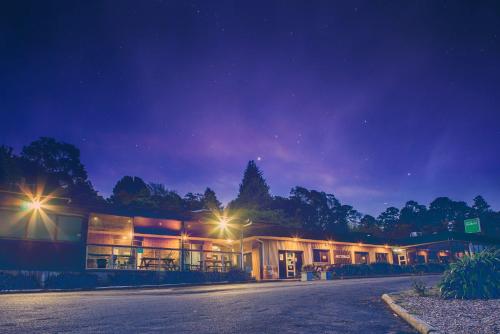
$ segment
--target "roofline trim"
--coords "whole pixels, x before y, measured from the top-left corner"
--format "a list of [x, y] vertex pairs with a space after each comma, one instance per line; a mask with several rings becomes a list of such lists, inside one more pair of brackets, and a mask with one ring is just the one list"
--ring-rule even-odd
[[272, 240], [281, 241], [304, 242], [324, 243], [329, 244], [338, 244], [358, 246], [364, 246], [388, 248], [392, 248], [392, 246], [388, 244], [375, 244], [360, 242], [359, 243], [353, 242], [347, 242], [331, 240], [306, 239], [301, 238], [285, 237], [263, 236], [253, 236], [244, 238], [244, 241], [249, 241], [255, 239]]

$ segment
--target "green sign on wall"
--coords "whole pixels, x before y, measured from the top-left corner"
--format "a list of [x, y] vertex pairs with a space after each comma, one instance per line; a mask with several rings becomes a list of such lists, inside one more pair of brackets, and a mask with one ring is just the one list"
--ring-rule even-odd
[[465, 232], [468, 233], [477, 233], [481, 232], [480, 221], [480, 219], [478, 218], [472, 218], [474, 219], [470, 219], [464, 220]]

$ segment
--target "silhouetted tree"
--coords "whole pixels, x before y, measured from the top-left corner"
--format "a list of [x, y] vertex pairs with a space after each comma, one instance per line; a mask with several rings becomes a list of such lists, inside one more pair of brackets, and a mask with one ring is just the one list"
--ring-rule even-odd
[[103, 200], [94, 189], [90, 181], [86, 170], [80, 159], [80, 150], [72, 144], [57, 141], [53, 138], [46, 137], [43, 137], [23, 147], [18, 164], [23, 171], [23, 175], [27, 183], [44, 183], [46, 192], [55, 192], [60, 196], [66, 196], [71, 198], [75, 202], [81, 204], [90, 204], [103, 203]]
[[478, 195], [473, 199], [472, 212], [472, 216], [480, 218], [481, 229], [481, 233], [487, 235], [498, 238], [500, 238], [500, 212], [495, 212], [491, 210], [490, 206], [487, 202], [482, 196]]
[[334, 195], [321, 192], [300, 187], [296, 187], [291, 190], [290, 200], [293, 207], [290, 210], [295, 220], [300, 222], [304, 228], [312, 230], [325, 231], [332, 233], [347, 233], [349, 223], [359, 218], [359, 214], [351, 206], [343, 205], [336, 199]]
[[23, 174], [19, 166], [19, 159], [13, 152], [13, 148], [1, 145], [0, 148], [0, 186], [3, 186], [5, 188], [9, 188], [15, 183], [19, 182], [22, 178]]
[[150, 189], [144, 181], [139, 177], [125, 176], [117, 182], [113, 189], [113, 193], [110, 200], [113, 204], [120, 206], [127, 206], [135, 202], [136, 203], [147, 200], [150, 196]]
[[341, 205], [338, 209], [334, 211], [336, 214], [336, 219], [339, 224], [347, 226], [352, 229], [353, 228], [358, 225], [362, 215], [350, 205]]
[[88, 177], [87, 172], [80, 160], [80, 150], [72, 144], [57, 141], [53, 138], [46, 137], [42, 137], [38, 140], [33, 142], [27, 146], [23, 147], [20, 157], [34, 163], [41, 167], [44, 171], [57, 178], [61, 185], [69, 185], [76, 184], [80, 182], [86, 182]]
[[184, 201], [182, 197], [178, 195], [178, 193], [172, 190], [168, 190], [163, 184], [155, 183], [150, 183], [148, 186], [151, 196], [150, 200], [153, 204], [160, 212], [169, 213], [175, 212], [182, 213], [186, 210]]
[[376, 218], [370, 215], [364, 215], [360, 220], [360, 221], [356, 229], [359, 232], [361, 232], [378, 236], [381, 235], [381, 230], [379, 226]]
[[472, 210], [473, 208], [475, 214], [480, 215], [490, 212], [490, 206], [482, 196], [478, 195], [473, 199], [473, 203]]
[[426, 223], [427, 215], [427, 209], [425, 205], [420, 205], [418, 202], [410, 200], [411, 201], [406, 202], [405, 206], [401, 209], [400, 214], [399, 221], [398, 225], [407, 225], [410, 230], [417, 232], [422, 232], [423, 228]]
[[185, 211], [189, 211], [198, 210], [204, 208], [204, 198], [202, 194], [195, 194], [190, 192], [185, 195], [183, 199], [184, 207]]
[[399, 221], [399, 211], [400, 210], [395, 207], [388, 207], [385, 211], [380, 214], [377, 219], [384, 233], [390, 232], [397, 228], [397, 225]]
[[465, 202], [452, 200], [447, 197], [437, 197], [429, 206], [429, 225], [427, 225], [427, 232], [435, 232], [454, 231], [463, 232], [464, 230], [463, 220], [469, 217], [471, 213], [471, 209]]
[[250, 160], [245, 170], [242, 182], [239, 188], [239, 192], [237, 198], [229, 205], [233, 208], [256, 209], [265, 209], [269, 207], [272, 198], [269, 191], [269, 187], [264, 179], [262, 171], [259, 169], [253, 160]]
[[203, 208], [215, 211], [220, 211], [222, 210], [222, 206], [221, 202], [217, 199], [216, 193], [211, 188], [207, 187], [203, 195]]

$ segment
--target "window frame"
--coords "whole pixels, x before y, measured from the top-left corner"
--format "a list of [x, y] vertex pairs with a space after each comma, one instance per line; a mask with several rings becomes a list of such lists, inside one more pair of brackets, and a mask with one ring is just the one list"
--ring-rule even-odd
[[[29, 225], [31, 213], [26, 214], [18, 223], [23, 225], [22, 226], [23, 233], [16, 236], [0, 234], [0, 239], [5, 239], [25, 241], [54, 242], [52, 243], [81, 243], [84, 241], [83, 230], [86, 218], [85, 216], [76, 214], [70, 214], [66, 213], [62, 214], [56, 214], [52, 212], [46, 212], [45, 214], [53, 220], [53, 231], [48, 233], [53, 236], [50, 238], [42, 238], [32, 235], [34, 227], [30, 227]], [[60, 240], [59, 238], [61, 227], [60, 223], [61, 217], [69, 217], [79, 219], [79, 240]], [[5, 212], [13, 217], [20, 212], [19, 210], [7, 207], [0, 207], [0, 213]], [[38, 212], [35, 223], [41, 223], [38, 221], [42, 218]]]
[[[330, 251], [327, 249], [313, 249], [313, 263], [330, 263]], [[325, 255], [326, 253], [326, 261], [324, 261], [322, 260], [322, 256]], [[316, 254], [318, 255], [319, 261], [316, 261]]]
[[[389, 263], [389, 254], [384, 252], [376, 252], [375, 255], [375, 262], [378, 263]], [[379, 256], [381, 255], [385, 256], [385, 261], [379, 261], [378, 255]]]

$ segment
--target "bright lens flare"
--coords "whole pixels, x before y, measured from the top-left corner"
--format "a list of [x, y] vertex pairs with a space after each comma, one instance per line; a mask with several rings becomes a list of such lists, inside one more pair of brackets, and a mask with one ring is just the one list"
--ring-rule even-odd
[[232, 233], [233, 222], [237, 217], [234, 215], [229, 215], [225, 212], [221, 213], [217, 212], [213, 212], [213, 218], [208, 221], [209, 224], [213, 225], [213, 229], [212, 233], [217, 234], [218, 238], [225, 239], [229, 238], [234, 239], [233, 232]]
[[228, 225], [227, 218], [224, 217], [220, 219], [219, 224], [220, 229], [224, 230], [226, 229]]
[[23, 201], [21, 200], [19, 204], [22, 210], [19, 213], [17, 222], [21, 222], [26, 221], [26, 227], [28, 235], [31, 233], [35, 233], [35, 229], [39, 229], [41, 225], [48, 231], [52, 238], [55, 238], [56, 225], [53, 219], [45, 212], [57, 212], [62, 210], [62, 207], [51, 204], [50, 201], [55, 198], [54, 196], [55, 192], [45, 195], [44, 194], [44, 184], [38, 183], [35, 192], [32, 192], [31, 189], [21, 186], [20, 187], [27, 200]]
[[34, 210], [40, 210], [42, 207], [42, 203], [38, 200], [33, 200], [29, 205], [29, 209]]

